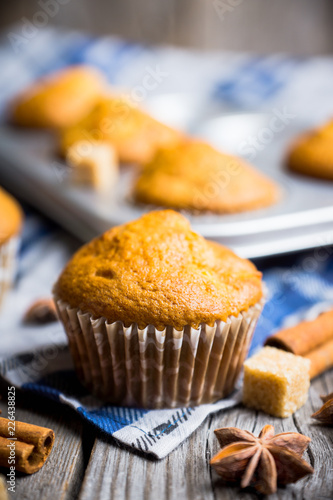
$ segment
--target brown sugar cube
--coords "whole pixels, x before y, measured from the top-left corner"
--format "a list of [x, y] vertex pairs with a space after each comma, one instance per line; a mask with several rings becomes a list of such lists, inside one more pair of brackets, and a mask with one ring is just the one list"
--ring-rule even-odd
[[244, 365], [243, 402], [246, 406], [260, 410], [277, 417], [288, 417], [306, 403], [310, 380], [309, 376], [310, 362], [308, 359], [271, 347], [265, 347], [256, 354], [247, 360]]
[[110, 144], [85, 141], [78, 141], [69, 148], [66, 158], [68, 164], [72, 167], [71, 176], [71, 181], [75, 183], [90, 186], [97, 190], [106, 191], [110, 190], [117, 181], [119, 172], [117, 156], [115, 151]]

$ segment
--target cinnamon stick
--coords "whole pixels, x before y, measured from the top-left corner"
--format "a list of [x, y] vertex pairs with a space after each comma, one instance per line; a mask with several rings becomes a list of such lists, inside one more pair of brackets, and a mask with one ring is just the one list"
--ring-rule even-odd
[[319, 315], [315, 320], [302, 322], [291, 328], [285, 329], [271, 336], [266, 340], [265, 345], [276, 347], [293, 353], [297, 355], [305, 355], [311, 351], [315, 350], [319, 346], [329, 341], [333, 340], [333, 310], [330, 310]]
[[319, 315], [315, 320], [309, 321], [304, 321], [291, 328], [285, 329], [271, 336], [266, 340], [265, 345], [276, 347], [310, 359], [311, 363], [310, 368], [310, 377], [311, 379], [317, 376], [333, 366], [333, 309]]
[[304, 356], [304, 357], [308, 358], [311, 362], [310, 367], [310, 379], [314, 378], [325, 371], [333, 366], [333, 340], [325, 343], [318, 347], [318, 348], [311, 351]]
[[0, 417], [0, 466], [7, 467], [14, 466], [16, 470], [30, 474], [36, 472], [42, 467], [49, 455], [53, 446], [55, 437], [54, 432], [50, 429], [22, 422], [15, 421], [15, 429], [13, 432], [13, 421]]

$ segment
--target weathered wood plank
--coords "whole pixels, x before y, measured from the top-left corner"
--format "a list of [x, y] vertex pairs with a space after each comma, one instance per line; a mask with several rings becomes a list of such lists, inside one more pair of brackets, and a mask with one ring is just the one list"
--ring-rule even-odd
[[139, 499], [177, 499], [182, 498], [194, 500], [204, 498], [208, 500], [213, 500], [213, 493], [210, 486], [210, 471], [207, 466], [206, 453], [206, 438], [208, 422], [202, 425], [202, 432], [197, 432], [187, 441], [165, 459], [160, 461], [148, 460], [100, 439], [96, 440], [82, 488], [80, 500], [88, 500], [92, 498], [96, 500]]
[[[315, 468], [314, 475], [284, 489], [279, 489], [276, 495], [271, 496], [272, 500], [292, 498], [300, 499], [325, 498], [332, 498], [333, 460], [332, 448], [333, 430], [315, 423], [309, 416], [321, 405], [319, 395], [333, 391], [332, 374], [329, 373], [313, 382], [308, 403], [292, 417], [281, 420], [240, 407], [220, 413], [210, 418], [184, 443], [164, 460], [160, 461], [148, 460], [117, 446], [110, 440], [96, 439], [90, 458], [91, 441], [95, 435], [91, 428], [87, 427], [85, 432], [81, 421], [69, 410], [51, 402], [43, 400], [31, 395], [18, 395], [16, 418], [53, 428], [56, 434], [56, 444], [48, 461], [41, 471], [32, 476], [18, 476], [16, 494], [19, 499], [76, 499], [83, 479], [79, 500], [155, 499], [176, 500], [180, 497], [193, 500], [201, 498], [212, 500], [240, 498], [246, 500], [251, 500], [258, 497], [252, 490], [242, 492], [238, 487], [225, 486], [209, 466], [209, 459], [218, 449], [218, 444], [213, 432], [215, 428], [223, 426], [236, 426], [258, 433], [264, 424], [273, 423], [277, 433], [290, 430], [302, 432], [312, 438], [309, 452], [306, 457]], [[0, 407], [6, 416], [6, 399], [0, 401]], [[89, 458], [89, 465], [85, 475], [85, 465]]]
[[213, 432], [215, 428], [226, 426], [234, 426], [250, 430], [257, 434], [266, 423], [274, 424], [277, 433], [289, 431], [300, 432], [310, 436], [312, 440], [309, 453], [305, 454], [306, 459], [315, 466], [316, 471], [314, 475], [286, 488], [279, 488], [277, 494], [271, 496], [272, 500], [323, 498], [331, 498], [333, 493], [332, 489], [333, 471], [332, 442], [333, 434], [331, 429], [316, 424], [310, 417], [313, 412], [320, 404], [319, 394], [332, 391], [332, 372], [318, 379], [312, 384], [308, 403], [292, 417], [285, 419], [273, 418], [262, 413], [239, 407], [222, 412], [207, 419], [197, 431], [184, 443], [164, 460], [160, 461], [147, 460], [115, 445], [110, 441], [96, 439], [80, 494], [80, 500], [89, 500], [93, 498], [97, 500], [152, 500], [157, 498], [163, 500], [177, 500], [181, 498], [192, 500], [204, 498], [210, 500], [241, 498], [243, 500], [251, 500], [259, 497], [251, 490], [241, 491], [239, 487], [225, 486], [209, 465], [209, 459], [218, 451], [218, 444]]
[[[240, 1], [167, 0], [124, 0], [120, 2], [79, 0], [80, 2], [59, 2], [59, 12], [52, 19], [52, 25], [67, 27], [99, 34], [116, 34], [131, 40], [137, 40], [146, 43], [171, 43], [207, 49], [254, 51], [259, 53], [280, 52], [289, 52], [306, 55], [333, 53], [333, 43], [331, 35], [332, 13], [332, 3], [328, 0], [303, 0], [267, 2], [263, 0]], [[9, 23], [18, 23], [14, 33], [21, 34], [20, 25], [23, 15], [33, 23], [33, 17], [41, 8], [37, 1], [14, 0], [16, 2], [2, 2], [0, 25], [6, 29]]]
[[[30, 476], [17, 473], [16, 478], [16, 492], [11, 496], [23, 500], [42, 500], [46, 499], [59, 500], [69, 500], [77, 498], [78, 492], [81, 486], [87, 460], [86, 454], [90, 455], [91, 446], [84, 446], [83, 442], [87, 445], [87, 439], [81, 439], [85, 436], [83, 422], [69, 409], [46, 399], [37, 397], [31, 394], [24, 394], [17, 391], [16, 408], [16, 419], [53, 429], [56, 437], [54, 446], [47, 462], [39, 472]], [[7, 416], [6, 386], [3, 386], [1, 391], [2, 395], [2, 401], [0, 401], [0, 407], [3, 416]], [[7, 474], [8, 469], [0, 469], [1, 474]]]
[[313, 419], [311, 419], [311, 414], [322, 406], [322, 402], [319, 396], [327, 394], [333, 391], [333, 379], [332, 372], [317, 378], [311, 385], [308, 404], [299, 410], [294, 416], [295, 424], [298, 430], [312, 439], [309, 448], [309, 461], [316, 471], [310, 479], [303, 483], [303, 498], [309, 499], [318, 498], [333, 498], [333, 429], [318, 423]]

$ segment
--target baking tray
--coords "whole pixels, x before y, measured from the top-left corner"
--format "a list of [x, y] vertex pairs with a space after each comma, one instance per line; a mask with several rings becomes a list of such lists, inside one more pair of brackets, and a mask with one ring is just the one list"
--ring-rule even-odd
[[[298, 122], [295, 118], [286, 123], [281, 122], [278, 131], [268, 132], [274, 111], [267, 113], [242, 113], [218, 106], [214, 106], [195, 96], [176, 95], [154, 96], [147, 104], [149, 111], [164, 121], [188, 131], [193, 135], [204, 138], [223, 151], [239, 154], [245, 149], [244, 144], [254, 138], [259, 142], [252, 162], [257, 168], [271, 177], [281, 186], [282, 198], [275, 206], [240, 214], [226, 215], [205, 214], [201, 215], [187, 214], [195, 231], [208, 238], [222, 242], [232, 248], [240, 255], [246, 257], [260, 257], [333, 244], [333, 182], [294, 175], [284, 168], [285, 152], [292, 139], [311, 125]], [[47, 131], [26, 130], [3, 125], [0, 129], [0, 183], [16, 195], [24, 199], [58, 222], [82, 240], [86, 241], [115, 225], [137, 218], [150, 208], [135, 206], [131, 200], [131, 187], [135, 170], [125, 166], [122, 170], [119, 182], [111, 193], [98, 193], [88, 188], [71, 185], [67, 178], [68, 167], [55, 155], [56, 147], [55, 138]]]

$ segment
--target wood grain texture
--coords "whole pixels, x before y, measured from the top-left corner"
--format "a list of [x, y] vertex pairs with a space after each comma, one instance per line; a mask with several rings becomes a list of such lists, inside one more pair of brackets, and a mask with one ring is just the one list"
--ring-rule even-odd
[[[67, 28], [81, 29], [96, 34], [114, 34], [136, 41], [155, 44], [167, 43], [204, 49], [253, 51], [261, 53], [278, 52], [289, 52], [306, 55], [328, 53], [333, 53], [332, 23], [333, 15], [333, 6], [331, 0], [278, 0], [269, 2], [265, 0], [125, 0], [117, 1], [99, 0], [72, 0], [65, 2], [59, 2], [58, 14], [49, 18], [50, 24]], [[31, 23], [36, 12], [41, 11], [40, 0], [13, 0], [9, 2], [0, 2], [0, 27], [4, 28], [4, 35], [9, 23], [17, 22], [17, 34], [21, 34], [22, 18], [27, 18]]]
[[312, 441], [304, 458], [315, 467], [315, 474], [285, 488], [279, 488], [275, 495], [269, 496], [272, 500], [293, 498], [298, 499], [316, 499], [333, 498], [333, 455], [332, 451], [333, 429], [316, 424], [311, 418], [311, 414], [321, 405], [320, 395], [332, 391], [332, 372], [315, 380], [311, 387], [308, 403], [293, 416], [286, 419], [275, 418], [241, 407], [222, 412], [207, 419], [191, 437], [165, 459], [160, 461], [148, 460], [119, 447], [108, 441], [96, 439], [80, 493], [79, 500], [123, 500], [177, 500], [181, 499], [195, 500], [204, 498], [208, 500], [232, 499], [237, 498], [247, 500], [259, 498], [252, 490], [241, 491], [237, 486], [230, 487], [223, 483], [209, 465], [209, 460], [219, 449], [213, 430], [219, 427], [236, 426], [258, 434], [264, 425], [269, 423], [275, 426], [276, 433], [289, 431], [300, 432], [311, 437]]

